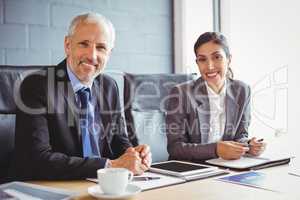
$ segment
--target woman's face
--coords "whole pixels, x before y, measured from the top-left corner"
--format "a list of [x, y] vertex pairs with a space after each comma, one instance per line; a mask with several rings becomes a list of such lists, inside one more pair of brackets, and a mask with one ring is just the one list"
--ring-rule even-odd
[[221, 45], [217, 44], [212, 41], [211, 41], [201, 45], [201, 46], [196, 49], [196, 62], [197, 64], [202, 77], [214, 91], [219, 92], [220, 90], [223, 86], [225, 81], [226, 75], [231, 58], [227, 58], [224, 50]]

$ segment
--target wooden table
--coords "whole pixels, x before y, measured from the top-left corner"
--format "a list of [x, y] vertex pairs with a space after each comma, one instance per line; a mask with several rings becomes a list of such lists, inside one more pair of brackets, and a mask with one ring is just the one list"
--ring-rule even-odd
[[[287, 181], [291, 179], [291, 175], [287, 175], [288, 169], [288, 165], [279, 166], [261, 170], [260, 171], [272, 176], [278, 176], [284, 185], [290, 184], [287, 191], [280, 193], [261, 189], [223, 182], [215, 180], [217, 178], [212, 178], [194, 181], [182, 184], [161, 188], [143, 192], [142, 192], [131, 199], [150, 200], [199, 200], [203, 199], [208, 200], [258, 200], [262, 199], [267, 200], [300, 200], [300, 177], [292, 176], [293, 182]], [[80, 181], [31, 181], [31, 183], [76, 191], [80, 193], [80, 195], [74, 199], [81, 200], [96, 199], [87, 194], [87, 188], [94, 185], [94, 183], [82, 180]]]

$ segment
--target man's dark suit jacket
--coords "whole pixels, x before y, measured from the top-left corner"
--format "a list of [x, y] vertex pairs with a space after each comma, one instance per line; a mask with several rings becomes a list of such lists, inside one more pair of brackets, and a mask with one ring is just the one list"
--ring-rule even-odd
[[[166, 117], [167, 128], [168, 150], [171, 159], [183, 160], [202, 161], [208, 159], [217, 157], [216, 150], [217, 142], [209, 143], [210, 119], [210, 108], [208, 94], [204, 80], [200, 77], [199, 79], [177, 85], [171, 91], [169, 96], [167, 116]], [[231, 140], [239, 142], [248, 142], [248, 129], [250, 122], [250, 87], [241, 81], [231, 79], [227, 79], [226, 86], [225, 106], [226, 120], [224, 134], [222, 140], [227, 141]]]
[[25, 106], [30, 108], [34, 108], [36, 113], [30, 113], [22, 108], [18, 102], [18, 110], [16, 120], [15, 151], [15, 155], [12, 169], [14, 178], [18, 180], [37, 179], [76, 179], [88, 177], [95, 177], [97, 169], [105, 167], [106, 158], [115, 159], [122, 155], [127, 148], [131, 146], [126, 134], [123, 118], [120, 111], [120, 105], [117, 85], [114, 80], [105, 75], [101, 74], [94, 80], [92, 88], [92, 101], [95, 106], [95, 116], [99, 115], [100, 119], [98, 122], [101, 128], [100, 146], [101, 158], [83, 158], [83, 154], [80, 130], [78, 121], [79, 117], [78, 107], [75, 102], [75, 96], [66, 69], [66, 59], [56, 67], [49, 68], [39, 74], [30, 75], [22, 83], [20, 89], [20, 97]]

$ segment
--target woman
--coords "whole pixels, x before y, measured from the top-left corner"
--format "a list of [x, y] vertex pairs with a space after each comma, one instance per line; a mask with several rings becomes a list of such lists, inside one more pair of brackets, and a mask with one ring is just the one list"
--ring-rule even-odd
[[204, 160], [217, 157], [225, 159], [237, 159], [246, 153], [249, 153], [256, 156], [261, 154], [265, 148], [265, 143], [260, 139], [253, 138], [248, 140], [248, 128], [250, 121], [250, 87], [240, 81], [233, 79], [233, 73], [229, 66], [231, 61], [231, 56], [226, 39], [222, 34], [214, 32], [206, 32], [199, 37], [194, 46], [194, 51], [196, 56], [196, 60], [201, 76], [198, 80], [185, 83], [175, 86], [171, 91], [169, 98], [167, 116], [166, 120], [167, 124], [168, 151], [171, 159], [188, 160]]

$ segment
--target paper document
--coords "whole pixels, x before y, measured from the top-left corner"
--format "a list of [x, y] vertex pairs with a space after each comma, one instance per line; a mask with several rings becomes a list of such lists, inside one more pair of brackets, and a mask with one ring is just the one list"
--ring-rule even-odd
[[290, 169], [288, 173], [291, 175], [298, 176], [300, 179], [300, 169], [299, 168], [295, 168], [294, 167], [290, 168]]
[[300, 180], [297, 178], [293, 176], [289, 176], [284, 172], [276, 172], [276, 174], [268, 174], [260, 172], [255, 171], [251, 171], [249, 172], [217, 178], [217, 180], [242, 185], [258, 188], [275, 192], [286, 193], [291, 193], [296, 190], [298, 190], [299, 184], [300, 184]]
[[1, 190], [6, 194], [9, 196], [15, 197], [12, 199], [31, 200], [50, 200], [48, 199], [55, 200], [61, 200], [70, 199], [76, 195], [78, 193], [50, 187], [41, 186], [33, 184], [26, 183], [20, 182], [10, 182], [12, 183], [8, 183], [1, 185], [0, 186], [0, 190]]
[[161, 187], [173, 185], [186, 182], [186, 181], [180, 178], [169, 176], [164, 175], [150, 172], [146, 172], [141, 176], [154, 177], [160, 177], [160, 179], [151, 180], [145, 181], [133, 181], [132, 184], [136, 185], [142, 188], [143, 191], [151, 189], [159, 188]]
[[[140, 187], [144, 191], [152, 189], [159, 188], [163, 187], [177, 184], [184, 183], [188, 181], [196, 180], [210, 177], [218, 175], [226, 174], [229, 173], [223, 170], [218, 169], [213, 171], [200, 174], [191, 175], [191, 176], [182, 177], [178, 177], [161, 174], [152, 172], [145, 172], [143, 175], [139, 176], [134, 176], [133, 181], [130, 183]], [[154, 179], [144, 180], [140, 180], [139, 177], [155, 177]], [[99, 179], [93, 178], [87, 178], [87, 180], [97, 183]]]
[[291, 175], [296, 176], [300, 178], [300, 158], [296, 157], [295, 159], [292, 159], [291, 164], [290, 162], [288, 173]]
[[[150, 172], [145, 172], [143, 175], [139, 176], [134, 176], [133, 181], [131, 181], [131, 185], [132, 184], [139, 186], [143, 191], [151, 189], [159, 188], [161, 187], [173, 185], [186, 182], [186, 180], [180, 178], [169, 176], [164, 175]], [[151, 180], [146, 180], [142, 181], [135, 177], [159, 177], [159, 180], [158, 178]], [[94, 178], [88, 178], [87, 180], [97, 183], [98, 183], [98, 179]]]

